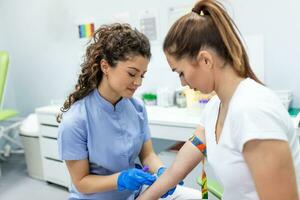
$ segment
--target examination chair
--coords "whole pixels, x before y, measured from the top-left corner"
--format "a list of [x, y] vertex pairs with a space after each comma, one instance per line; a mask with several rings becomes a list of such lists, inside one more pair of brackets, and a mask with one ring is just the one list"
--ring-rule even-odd
[[[14, 130], [20, 126], [21, 122], [20, 120], [13, 120], [13, 118], [17, 116], [17, 112], [16, 110], [8, 109], [3, 109], [4, 96], [5, 84], [8, 70], [9, 62], [9, 58], [7, 52], [1, 51], [0, 52], [0, 142], [3, 138], [4, 139], [13, 144], [19, 147], [22, 147], [22, 145], [12, 137], [11, 138], [10, 133], [13, 129]], [[6, 149], [4, 150], [0, 150], [0, 162], [4, 160], [6, 159], [2, 156], [2, 154], [6, 155], [9, 154], [11, 145], [5, 145]], [[0, 177], [1, 175], [1, 165], [0, 167]]]

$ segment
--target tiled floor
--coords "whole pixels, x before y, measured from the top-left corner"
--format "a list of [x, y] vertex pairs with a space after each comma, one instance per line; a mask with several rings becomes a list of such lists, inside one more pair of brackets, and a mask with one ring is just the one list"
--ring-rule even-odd
[[22, 199], [27, 200], [53, 200], [68, 199], [68, 193], [67, 189], [59, 187], [55, 185], [46, 183], [46, 182], [30, 178], [27, 174], [25, 160], [23, 155], [12, 155], [7, 162], [2, 163], [2, 177], [0, 177], [0, 200], [18, 200]]

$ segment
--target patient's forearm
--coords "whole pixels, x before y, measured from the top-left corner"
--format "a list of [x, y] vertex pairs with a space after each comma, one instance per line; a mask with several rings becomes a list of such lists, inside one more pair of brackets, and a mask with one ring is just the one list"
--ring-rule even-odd
[[138, 199], [139, 200], [143, 199], [144, 200], [150, 200], [159, 199], [165, 192], [169, 190], [169, 188], [172, 188], [181, 180], [178, 175], [179, 174], [173, 173], [177, 170], [175, 170], [167, 169], [154, 184], [141, 195]]
[[152, 200], [160, 198], [163, 194], [171, 188], [172, 188], [176, 185], [200, 162], [203, 156], [201, 152], [192, 144], [189, 141], [185, 143], [185, 144], [180, 150], [177, 155], [175, 161], [172, 166], [163, 173], [154, 184], [141, 195], [138, 199], [141, 200]]

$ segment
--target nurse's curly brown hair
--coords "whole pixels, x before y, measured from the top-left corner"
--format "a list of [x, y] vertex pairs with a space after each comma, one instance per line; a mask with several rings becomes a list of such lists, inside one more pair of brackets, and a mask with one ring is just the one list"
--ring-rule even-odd
[[146, 58], [150, 59], [151, 55], [150, 46], [149, 41], [145, 35], [141, 33], [137, 30], [132, 28], [129, 24], [123, 24], [115, 23], [110, 25], [104, 25], [97, 29], [89, 42], [87, 47], [86, 52], [83, 63], [81, 65], [81, 69], [75, 89], [68, 97], [61, 108], [61, 113], [58, 115], [57, 120], [59, 122], [61, 121], [63, 113], [69, 110], [72, 104], [88, 95], [92, 91], [97, 88], [101, 81], [103, 76], [103, 73], [100, 66], [100, 60], [105, 59], [111, 67], [115, 67], [118, 61], [125, 61], [129, 59], [129, 56], [142, 56]]

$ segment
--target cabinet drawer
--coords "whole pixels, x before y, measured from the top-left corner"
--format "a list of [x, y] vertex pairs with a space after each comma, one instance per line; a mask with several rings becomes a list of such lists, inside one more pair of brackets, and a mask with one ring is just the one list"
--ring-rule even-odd
[[55, 114], [51, 114], [37, 113], [38, 120], [40, 124], [44, 124], [57, 126], [59, 125], [57, 121], [56, 120], [56, 116]]
[[164, 125], [156, 124], [149, 124], [150, 129], [152, 138], [164, 139], [180, 141], [185, 141], [189, 139], [189, 138], [194, 132], [196, 128], [189, 127], [173, 126]]
[[66, 164], [61, 161], [58, 161], [45, 158], [43, 158], [44, 164], [44, 170], [45, 180], [56, 184], [64, 186], [69, 188], [71, 183], [69, 174], [65, 165]]
[[58, 148], [57, 140], [52, 138], [46, 138], [42, 136], [41, 139], [41, 145], [42, 153], [43, 157], [48, 157], [53, 159], [57, 159], [57, 160], [59, 159]]
[[40, 132], [42, 136], [52, 137], [53, 138], [57, 138], [58, 136], [58, 127], [54, 126], [44, 125], [40, 125]]

